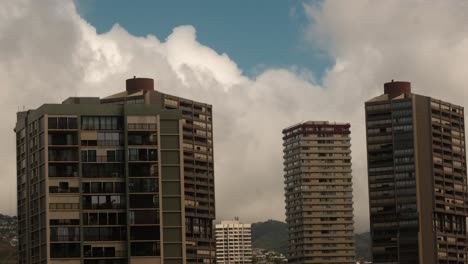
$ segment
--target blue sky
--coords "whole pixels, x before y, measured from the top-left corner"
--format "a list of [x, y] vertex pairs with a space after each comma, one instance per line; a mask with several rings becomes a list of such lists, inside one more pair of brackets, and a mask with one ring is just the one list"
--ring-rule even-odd
[[199, 1], [183, 1], [179, 0], [163, 1], [142, 0], [138, 1], [110, 0], [77, 0], [78, 11], [82, 17], [97, 29], [98, 33], [108, 32], [114, 24], [118, 23], [130, 33], [138, 36], [155, 35], [162, 41], [171, 33], [173, 28], [180, 25], [191, 25], [196, 28], [198, 41], [220, 53], [225, 53], [234, 60], [247, 76], [254, 77], [266, 68], [294, 68], [311, 72], [319, 82], [326, 69], [332, 65], [333, 61], [324, 51], [316, 48], [304, 39], [304, 31], [309, 22], [304, 12], [303, 1], [266, 0], [248, 1], [217, 1], [213, 0]]

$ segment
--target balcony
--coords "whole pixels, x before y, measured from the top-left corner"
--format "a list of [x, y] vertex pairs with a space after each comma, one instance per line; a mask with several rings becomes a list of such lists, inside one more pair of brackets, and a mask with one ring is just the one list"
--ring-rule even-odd
[[48, 137], [48, 142], [49, 146], [71, 146], [78, 145], [78, 141], [77, 134], [75, 133], [61, 133], [57, 132], [53, 133], [49, 132]]
[[79, 193], [79, 188], [77, 187], [71, 187], [67, 189], [62, 189], [57, 186], [49, 186], [49, 193], [62, 193], [66, 194], [67, 193]]
[[133, 131], [137, 130], [144, 131], [156, 131], [157, 127], [157, 124], [153, 123], [128, 123], [128, 130]]
[[157, 134], [154, 132], [149, 132], [151, 133], [145, 132], [133, 132], [128, 134], [128, 145], [132, 146], [145, 146], [143, 145], [153, 146], [157, 145]]
[[122, 164], [118, 163], [84, 163], [83, 165], [82, 163], [82, 168], [83, 178], [120, 178], [125, 176], [124, 167]]
[[48, 156], [49, 162], [77, 162], [79, 161], [77, 149], [49, 149]]
[[82, 156], [82, 162], [87, 163], [113, 163], [111, 162], [119, 163], [124, 162], [124, 158], [123, 156], [107, 155], [99, 155], [97, 156]]

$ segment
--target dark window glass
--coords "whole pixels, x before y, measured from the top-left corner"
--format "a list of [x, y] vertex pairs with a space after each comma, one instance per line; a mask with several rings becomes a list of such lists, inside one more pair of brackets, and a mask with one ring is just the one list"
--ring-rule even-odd
[[114, 185], [115, 185], [114, 189], [115, 187], [115, 192], [117, 193], [121, 193], [125, 192], [125, 183], [121, 182], [115, 182]]
[[107, 213], [99, 213], [99, 224], [102, 225], [107, 225]]
[[100, 124], [99, 129], [102, 130], [106, 130], [106, 126], [105, 125], [106, 121], [106, 117], [100, 117]]
[[130, 238], [133, 240], [159, 240], [160, 238], [160, 232], [158, 227], [152, 226], [132, 226], [131, 229], [130, 234]]
[[67, 129], [68, 127], [67, 122], [67, 118], [65, 117], [62, 117], [58, 118], [58, 129]]
[[159, 213], [158, 211], [150, 210], [139, 210], [137, 211], [130, 211], [130, 224], [159, 224]]
[[118, 213], [118, 224], [121, 225], [126, 225], [127, 221], [126, 213]]
[[50, 246], [50, 257], [53, 258], [73, 258], [80, 257], [81, 252], [80, 251], [80, 244], [78, 243], [51, 243]]
[[57, 129], [58, 124], [57, 122], [57, 118], [48, 118], [48, 129]]
[[154, 195], [130, 195], [130, 208], [159, 208], [159, 201], [158, 196]]
[[109, 225], [117, 225], [117, 214], [115, 213], [109, 213], [108, 217], [108, 221]]
[[101, 189], [102, 184], [99, 182], [95, 182], [91, 183], [91, 192], [94, 193], [101, 193], [102, 191], [102, 187]]
[[68, 128], [71, 129], [77, 129], [77, 118], [68, 118]]
[[112, 128], [112, 121], [113, 117], [106, 117], [105, 124], [105, 129], [107, 130], [111, 130]]
[[88, 218], [88, 214], [87, 213], [83, 213], [82, 216], [83, 223], [84, 225], [88, 225], [89, 221]]
[[113, 191], [113, 183], [111, 182], [104, 182], [103, 185], [104, 189], [103, 187], [105, 193], [112, 193]]
[[159, 242], [132, 242], [131, 245], [131, 256], [160, 256], [160, 246]]

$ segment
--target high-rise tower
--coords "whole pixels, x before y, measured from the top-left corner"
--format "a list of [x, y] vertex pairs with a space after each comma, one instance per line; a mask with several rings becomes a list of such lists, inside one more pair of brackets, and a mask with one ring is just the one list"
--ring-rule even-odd
[[159, 109], [176, 110], [180, 111], [182, 115], [182, 136], [183, 146], [184, 190], [185, 196], [184, 205], [185, 209], [186, 255], [188, 263], [214, 263], [216, 254], [214, 233], [212, 224], [215, 218], [214, 164], [213, 155], [213, 138], [212, 105], [162, 93], [154, 90], [153, 80], [145, 78], [134, 78], [126, 80], [127, 91], [109, 96], [100, 101], [104, 104], [147, 104]]
[[411, 93], [410, 82], [392, 82], [384, 84], [384, 94], [365, 102], [366, 114], [369, 190], [370, 219], [372, 238], [372, 251], [374, 263], [419, 263], [423, 264], [442, 263], [468, 263], [467, 254], [467, 235], [466, 225], [468, 210], [467, 201], [466, 157], [463, 107], [428, 97]]
[[286, 212], [289, 238], [288, 263], [355, 263], [353, 215], [350, 137], [350, 125], [325, 122], [307, 122], [294, 125], [283, 130]]
[[152, 79], [134, 78], [127, 81], [127, 91], [103, 99], [95, 98], [69, 98], [61, 104], [46, 104], [36, 109], [18, 113], [16, 129], [17, 145], [18, 217], [18, 245], [19, 263], [83, 263], [87, 264], [104, 263], [214, 263], [215, 257], [212, 223], [214, 216], [214, 191], [211, 106], [155, 92]]

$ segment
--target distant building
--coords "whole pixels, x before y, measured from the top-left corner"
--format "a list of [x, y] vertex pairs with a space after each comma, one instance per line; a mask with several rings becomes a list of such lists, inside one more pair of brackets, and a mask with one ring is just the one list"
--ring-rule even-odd
[[283, 138], [285, 174], [286, 220], [288, 226], [289, 246], [287, 259], [289, 263], [354, 263], [355, 251], [353, 227], [353, 215], [350, 136], [350, 124], [346, 123], [312, 122], [306, 122], [291, 126], [283, 130]]
[[259, 248], [253, 248], [252, 251], [252, 255], [253, 263], [260, 264], [274, 264], [287, 263], [287, 260], [285, 256], [281, 253], [270, 250]]
[[243, 224], [238, 221], [222, 221], [221, 224], [216, 224], [215, 228], [216, 232], [216, 262], [219, 264], [235, 264], [252, 263], [251, 231], [251, 224]]
[[407, 82], [391, 82], [384, 84], [384, 93], [365, 102], [366, 116], [368, 170], [370, 218], [372, 241], [373, 263], [457, 264], [468, 263], [467, 246], [467, 225], [468, 207], [467, 198], [466, 151], [463, 107], [411, 92], [411, 84]]

